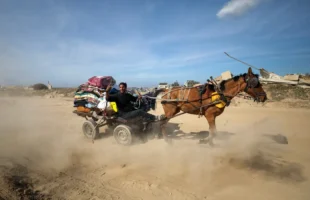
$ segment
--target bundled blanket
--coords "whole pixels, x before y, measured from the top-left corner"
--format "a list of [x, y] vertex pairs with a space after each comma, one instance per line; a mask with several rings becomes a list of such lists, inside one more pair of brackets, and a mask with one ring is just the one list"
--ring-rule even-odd
[[105, 89], [98, 88], [98, 87], [87, 84], [83, 84], [79, 86], [76, 92], [76, 93], [81, 92], [93, 93], [94, 94], [97, 96], [100, 96], [103, 91], [104, 93]]
[[[97, 90], [96, 89], [92, 90], [89, 88], [86, 90], [80, 90], [75, 92], [74, 101], [74, 107], [80, 106], [89, 107], [87, 108], [97, 107], [97, 106], [103, 99], [104, 98], [105, 100], [105, 92], [100, 92]], [[108, 93], [112, 94], [116, 93], [119, 91], [114, 88]]]
[[[114, 85], [116, 81], [115, 80], [112, 76], [94, 76], [90, 78], [89, 78], [87, 82], [79, 86], [75, 93], [74, 98], [74, 107], [78, 107], [81, 106], [89, 108], [97, 107], [100, 101], [100, 99], [105, 91], [108, 85]], [[114, 90], [113, 92], [118, 92]]]
[[99, 98], [100, 98], [100, 94], [98, 95], [95, 93], [84, 91], [79, 91], [75, 93], [74, 100], [75, 108], [76, 106], [77, 105], [87, 107], [89, 108], [96, 107], [100, 101]]
[[[112, 78], [114, 77], [106, 76], [94, 76], [89, 79], [86, 83], [80, 85], [76, 91], [75, 93], [74, 100], [74, 107], [96, 108], [95, 107], [102, 109], [103, 105], [102, 101], [105, 101], [105, 90], [108, 84], [114, 84], [115, 82], [116, 81]], [[114, 88], [111, 89], [109, 93], [111, 94], [116, 93], [119, 91], [118, 90]], [[110, 107], [110, 104], [106, 104], [106, 102], [103, 102], [107, 105], [104, 105]]]

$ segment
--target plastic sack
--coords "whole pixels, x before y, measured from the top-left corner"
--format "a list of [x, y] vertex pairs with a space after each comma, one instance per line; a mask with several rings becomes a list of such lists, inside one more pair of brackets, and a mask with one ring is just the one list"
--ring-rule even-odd
[[114, 110], [112, 111], [117, 112], [118, 110], [115, 102], [110, 102], [106, 101], [106, 93], [103, 93], [103, 96], [99, 98], [99, 102], [97, 106], [97, 108], [101, 109], [102, 110], [106, 109], [109, 110]]

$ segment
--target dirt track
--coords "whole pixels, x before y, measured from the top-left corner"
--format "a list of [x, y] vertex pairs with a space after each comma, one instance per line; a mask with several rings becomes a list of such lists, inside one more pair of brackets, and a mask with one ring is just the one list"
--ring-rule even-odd
[[[108, 134], [102, 133], [103, 137], [93, 144], [82, 136], [81, 126], [84, 119], [72, 114], [72, 100], [61, 98], [57, 99], [33, 98], [0, 98], [0, 199], [19, 199], [19, 195], [26, 199], [92, 199], [174, 199], [178, 200], [187, 199], [228, 199], [232, 200], [249, 199], [254, 200], [271, 199], [275, 200], [310, 199], [310, 158], [309, 154], [310, 148], [310, 112], [296, 109], [251, 107], [247, 106], [229, 107], [217, 120], [218, 129], [221, 133], [215, 142], [217, 147], [211, 148], [207, 145], [198, 145], [197, 135], [204, 134], [208, 127], [206, 120], [195, 116], [185, 115], [171, 120], [170, 129], [180, 129], [174, 141], [174, 146], [169, 146], [162, 140], [151, 140], [144, 144], [139, 144], [129, 147], [123, 147], [116, 144], [113, 138]], [[288, 138], [288, 144], [280, 144], [271, 137], [280, 133]]]

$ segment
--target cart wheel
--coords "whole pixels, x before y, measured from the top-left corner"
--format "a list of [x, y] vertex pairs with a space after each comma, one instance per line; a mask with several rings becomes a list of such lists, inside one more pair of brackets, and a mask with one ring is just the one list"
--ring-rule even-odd
[[113, 135], [118, 144], [126, 145], [127, 146], [131, 144], [132, 142], [132, 130], [129, 126], [123, 125], [119, 125], [114, 129], [113, 134]]
[[93, 119], [90, 119], [86, 120], [83, 124], [82, 129], [85, 136], [90, 139], [96, 139], [98, 137], [99, 133], [99, 127], [96, 127], [97, 124], [96, 123]]

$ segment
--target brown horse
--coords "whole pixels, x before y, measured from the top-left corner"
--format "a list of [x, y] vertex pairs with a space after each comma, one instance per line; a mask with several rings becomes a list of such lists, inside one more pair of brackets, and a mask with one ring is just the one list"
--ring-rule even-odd
[[252, 68], [248, 68], [248, 73], [231, 78], [231, 79], [222, 81], [218, 87], [214, 84], [205, 83], [203, 87], [173, 87], [169, 89], [165, 89], [161, 99], [161, 101], [165, 115], [164, 119], [161, 124], [161, 131], [165, 140], [170, 142], [172, 140], [167, 140], [166, 125], [171, 118], [176, 116], [181, 110], [184, 113], [198, 115], [204, 115], [209, 124], [209, 136], [204, 140], [199, 141], [203, 143], [209, 143], [212, 147], [213, 143], [213, 139], [216, 134], [215, 118], [224, 112], [225, 107], [229, 105], [230, 101], [241, 92], [245, 92], [254, 98], [255, 101], [264, 102], [267, 100], [267, 96], [258, 79], [258, 75], [252, 73]]

